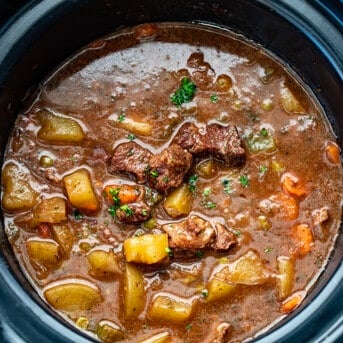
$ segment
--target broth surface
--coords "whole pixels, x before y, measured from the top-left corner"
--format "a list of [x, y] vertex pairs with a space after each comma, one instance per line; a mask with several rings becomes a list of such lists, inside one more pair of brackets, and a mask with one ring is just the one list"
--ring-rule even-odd
[[[3, 167], [2, 203], [6, 231], [20, 265], [42, 298], [77, 327], [104, 341], [147, 342], [238, 342], [254, 337], [258, 332], [292, 312], [301, 302], [326, 265], [340, 225], [342, 196], [342, 167], [337, 146], [330, 126], [312, 95], [299, 83], [293, 73], [260, 47], [254, 46], [229, 32], [203, 26], [165, 23], [141, 25], [93, 42], [59, 68], [41, 86], [38, 95], [28, 109], [19, 115], [8, 145]], [[129, 170], [123, 172], [113, 158], [119, 146], [129, 146], [126, 160], [135, 155], [134, 143], [158, 159], [176, 142], [181, 146], [186, 158], [179, 158], [185, 166], [179, 185], [159, 190], [156, 182], [164, 170], [151, 168], [152, 160], [148, 158], [144, 179], [140, 180]], [[213, 124], [222, 131], [231, 125], [235, 126], [245, 152], [244, 161], [232, 162], [210, 148], [199, 153], [178, 143], [185, 123], [199, 131], [198, 137], [215, 140], [206, 130]], [[212, 233], [210, 242], [199, 246], [193, 239], [177, 246], [169, 230], [199, 217]], [[152, 257], [153, 263], [143, 261], [153, 242], [146, 245], [139, 239], [131, 261], [124, 243], [149, 235], [155, 237], [168, 234], [168, 246], [160, 251], [162, 258]], [[177, 105], [174, 98], [184, 81], [195, 85], [195, 91], [189, 100]], [[215, 247], [220, 244], [219, 225], [232, 239], [224, 249]], [[130, 185], [129, 192], [135, 200], [125, 201], [119, 196], [124, 185]], [[184, 186], [178, 201], [170, 201], [170, 195]], [[91, 186], [85, 202], [81, 198], [88, 180]], [[135, 221], [135, 202], [144, 207]], [[161, 182], [169, 183], [173, 171], [172, 167]], [[181, 213], [175, 214], [175, 206], [183, 202]], [[185, 161], [188, 155], [191, 160], [189, 167]]]

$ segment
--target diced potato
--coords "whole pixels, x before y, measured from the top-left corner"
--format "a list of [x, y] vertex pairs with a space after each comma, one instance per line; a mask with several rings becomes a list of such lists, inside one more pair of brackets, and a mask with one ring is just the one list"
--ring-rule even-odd
[[192, 205], [192, 193], [190, 190], [188, 185], [184, 184], [175, 189], [170, 193], [167, 196], [163, 204], [164, 209], [170, 217], [175, 218], [186, 215], [191, 211]]
[[16, 164], [10, 163], [5, 166], [2, 173], [3, 193], [2, 201], [2, 205], [4, 209], [9, 211], [26, 210], [30, 209], [37, 203], [38, 193], [33, 190], [28, 180], [28, 175], [22, 172]]
[[225, 299], [232, 295], [237, 288], [237, 286], [238, 285], [225, 282], [222, 281], [216, 278], [212, 278], [207, 286], [208, 294], [206, 298], [206, 301], [211, 302]]
[[90, 266], [90, 274], [94, 276], [102, 277], [106, 276], [120, 273], [120, 271], [117, 260], [115, 256], [113, 250], [108, 252], [101, 250], [92, 250], [87, 256], [88, 262]]
[[145, 304], [144, 289], [144, 280], [142, 272], [135, 266], [133, 264], [127, 263], [125, 267], [124, 282], [124, 303], [125, 313], [127, 317], [134, 317], [138, 316], [143, 309]]
[[295, 273], [294, 268], [294, 263], [289, 257], [281, 256], [277, 259], [277, 264], [279, 273], [279, 277], [277, 285], [278, 287], [278, 291], [280, 299], [284, 299], [289, 296], [291, 292], [293, 287], [294, 273]]
[[150, 264], [161, 262], [161, 261], [168, 256], [168, 234], [146, 234], [141, 236], [128, 238], [124, 242], [124, 253], [127, 261], [130, 262]]
[[98, 323], [96, 330], [96, 333], [99, 338], [101, 341], [106, 343], [110, 343], [122, 340], [124, 338], [124, 334], [122, 329], [116, 324], [110, 321], [106, 320], [103, 320]]
[[180, 300], [173, 299], [173, 296], [157, 296], [154, 300], [152, 305], [149, 311], [149, 315], [151, 319], [154, 319], [159, 321], [163, 320], [165, 321], [178, 323], [187, 320], [190, 316], [192, 312], [192, 306]]
[[81, 143], [84, 139], [84, 133], [81, 127], [78, 122], [73, 119], [59, 116], [55, 115], [51, 112], [45, 109], [38, 111], [37, 115], [42, 125], [37, 135], [39, 139], [54, 143], [66, 144], [67, 143]]
[[50, 239], [42, 239], [38, 238], [33, 238], [26, 241], [26, 245], [28, 254], [30, 260], [33, 265], [37, 264], [46, 268], [51, 269], [57, 266], [60, 260], [60, 256], [59, 247], [57, 243]]
[[55, 224], [50, 227], [51, 232], [54, 239], [61, 247], [61, 248], [65, 254], [70, 252], [71, 249], [74, 243], [75, 238], [72, 232], [68, 226], [66, 225], [59, 225]]
[[76, 325], [77, 326], [82, 329], [86, 330], [87, 329], [89, 325], [89, 321], [87, 317], [82, 316], [78, 318], [75, 323]]
[[289, 113], [305, 113], [305, 109], [304, 108], [300, 102], [291, 91], [288, 87], [282, 87], [280, 91], [281, 103], [284, 110]]
[[167, 341], [170, 337], [170, 333], [168, 332], [163, 332], [161, 333], [160, 333], [144, 340], [139, 342], [140, 343], [163, 343], [167, 342]]
[[[263, 130], [262, 128], [261, 132], [253, 133], [251, 133], [245, 137], [249, 150], [253, 153], [257, 153], [263, 151], [270, 152], [274, 151], [277, 147], [276, 142], [272, 134], [269, 130]], [[263, 132], [263, 134], [260, 133]]]
[[48, 303], [55, 309], [64, 311], [68, 312], [89, 310], [95, 305], [102, 301], [102, 297], [99, 288], [95, 285], [89, 282], [84, 280], [71, 279], [69, 280], [64, 280], [64, 282], [58, 283], [48, 286], [44, 291], [44, 296]]
[[253, 285], [262, 284], [267, 281], [271, 274], [264, 266], [261, 259], [256, 252], [250, 250], [242, 256], [236, 260], [230, 263], [217, 273], [216, 272], [215, 277], [225, 282], [236, 284]]
[[131, 118], [124, 116], [117, 116], [119, 117], [115, 120], [110, 120], [111, 125], [121, 128], [130, 132], [131, 133], [142, 136], [150, 136], [152, 133], [153, 126], [149, 123], [136, 118]]
[[55, 223], [59, 223], [66, 219], [66, 208], [65, 199], [58, 197], [53, 197], [53, 198], [42, 200], [34, 210], [34, 214], [36, 215], [38, 222]]
[[68, 175], [63, 178], [64, 183], [70, 203], [75, 207], [82, 210], [94, 211], [98, 210], [99, 206], [88, 172], [84, 169], [80, 169], [71, 174]]
[[209, 159], [201, 162], [196, 166], [196, 171], [199, 176], [204, 178], [206, 179], [210, 179], [214, 177], [218, 174], [218, 168], [215, 161], [213, 159]]

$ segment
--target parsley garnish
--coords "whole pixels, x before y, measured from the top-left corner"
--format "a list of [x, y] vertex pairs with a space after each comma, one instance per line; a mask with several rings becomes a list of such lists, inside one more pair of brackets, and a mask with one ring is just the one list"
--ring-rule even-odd
[[214, 103], [218, 101], [219, 99], [219, 98], [216, 94], [212, 94], [210, 97], [211, 102]]
[[233, 232], [235, 236], [239, 237], [241, 235], [241, 231], [240, 230], [236, 230]]
[[129, 135], [128, 133], [127, 139], [131, 141], [132, 141], [137, 137], [135, 135], [130, 133]]
[[174, 255], [173, 254], [170, 248], [168, 246], [167, 248], [166, 246], [165, 251], [170, 257]]
[[111, 216], [114, 217], [116, 216], [116, 211], [120, 206], [120, 200], [118, 196], [119, 192], [120, 192], [120, 188], [110, 188], [109, 191], [110, 196], [111, 194], [112, 200], [114, 205], [109, 208], [108, 210]]
[[120, 114], [118, 117], [118, 121], [121, 122], [125, 121], [125, 119], [126, 119], [124, 114]]
[[229, 194], [233, 192], [232, 185], [232, 180], [224, 179], [222, 182], [222, 184], [224, 188], [224, 193]]
[[187, 324], [185, 328], [187, 332], [188, 331], [193, 327], [191, 326], [193, 326], [190, 322], [189, 324]]
[[170, 100], [176, 105], [179, 107], [180, 106], [184, 103], [186, 102], [190, 102], [193, 98], [196, 90], [196, 86], [189, 78], [185, 77], [181, 80], [181, 84], [180, 87], [176, 90], [174, 94], [170, 96]]
[[259, 168], [259, 175], [262, 177], [268, 170], [267, 166], [265, 165], [261, 165]]
[[215, 209], [217, 206], [217, 204], [213, 202], [209, 201], [207, 202], [203, 202], [202, 205], [203, 206], [206, 208], [211, 209]]
[[203, 258], [204, 254], [205, 254], [204, 251], [200, 250], [198, 250], [196, 251], [196, 255], [199, 259]]
[[83, 218], [83, 214], [81, 212], [80, 213], [78, 209], [74, 209], [73, 211], [73, 215], [76, 220], [82, 220]]
[[169, 181], [169, 178], [166, 176], [164, 176], [162, 180], [165, 184], [166, 183]]
[[248, 187], [249, 183], [248, 175], [241, 175], [239, 178], [239, 180], [242, 186], [244, 187]]
[[149, 175], [153, 178], [157, 178], [159, 174], [157, 170], [151, 170], [149, 173]]
[[203, 289], [201, 292], [202, 295], [205, 299], [208, 295], [208, 290], [207, 289]]
[[188, 181], [190, 191], [193, 193], [197, 192], [196, 191], [196, 183], [198, 179], [198, 175], [195, 174], [195, 175], [190, 176], [189, 179], [189, 183]]
[[203, 194], [204, 197], [208, 197], [211, 193], [211, 189], [212, 188], [208, 187], [204, 189]]
[[118, 208], [126, 213], [126, 216], [131, 216], [133, 213], [132, 209], [126, 204], [123, 205]]
[[260, 131], [261, 136], [266, 137], [268, 136], [268, 130], [266, 128], [262, 128]]
[[273, 251], [273, 248], [271, 247], [266, 247], [264, 250], [265, 253], [269, 253]]
[[146, 216], [148, 213], [146, 209], [143, 209], [142, 212], [143, 216]]
[[109, 214], [113, 217], [117, 216], [116, 215], [116, 211], [118, 207], [114, 206], [111, 206], [108, 210]]

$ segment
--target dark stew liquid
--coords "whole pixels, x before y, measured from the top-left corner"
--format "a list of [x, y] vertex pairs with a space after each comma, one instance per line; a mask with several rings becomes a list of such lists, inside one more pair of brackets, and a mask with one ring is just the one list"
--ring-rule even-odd
[[340, 226], [342, 195], [342, 168], [338, 147], [329, 124], [313, 96], [288, 69], [264, 50], [226, 31], [204, 26], [166, 23], [141, 25], [93, 42], [60, 67], [41, 86], [37, 96], [27, 109], [19, 115], [8, 145], [2, 172], [2, 203], [6, 231], [20, 265], [42, 298], [62, 316], [90, 335], [104, 342], [236, 342], [255, 337], [297, 308], [325, 267]]

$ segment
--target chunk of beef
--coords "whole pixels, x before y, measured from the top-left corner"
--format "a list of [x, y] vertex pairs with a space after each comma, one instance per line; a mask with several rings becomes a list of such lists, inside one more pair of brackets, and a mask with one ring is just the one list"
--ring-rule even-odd
[[110, 164], [109, 169], [110, 172], [126, 172], [135, 175], [138, 183], [145, 183], [145, 172], [148, 165], [151, 154], [148, 150], [142, 147], [134, 142], [129, 142], [118, 145], [114, 151]]
[[211, 223], [195, 215], [193, 215], [185, 220], [179, 222], [162, 225], [162, 229], [169, 235], [169, 244], [170, 248], [176, 248], [184, 250], [194, 250], [208, 248], [212, 248], [216, 250], [227, 250], [232, 245], [236, 243], [236, 237], [230, 232], [220, 223], [216, 223], [214, 228]]
[[153, 188], [162, 191], [167, 191], [172, 188], [179, 186], [182, 182], [185, 175], [191, 167], [192, 161], [192, 155], [178, 145], [174, 144], [165, 149], [160, 153], [151, 157], [149, 161], [149, 172], [147, 173], [149, 185]]
[[135, 223], [145, 221], [149, 219], [151, 215], [151, 209], [146, 203], [142, 202], [137, 202], [139, 203], [132, 203], [123, 205], [116, 209], [115, 212], [116, 217], [120, 222], [125, 223]]
[[185, 123], [180, 129], [176, 135], [173, 142], [179, 145], [193, 154], [209, 153], [230, 165], [234, 166], [238, 166], [244, 163], [246, 155], [246, 153], [242, 139], [241, 139], [235, 126], [231, 125], [226, 126], [222, 126], [218, 124], [211, 124], [206, 126], [204, 132], [201, 132], [199, 128], [193, 123]]
[[87, 163], [92, 166], [96, 166], [98, 164], [105, 163], [109, 160], [109, 156], [105, 150], [101, 147], [97, 147], [93, 149], [92, 154], [87, 160]]

